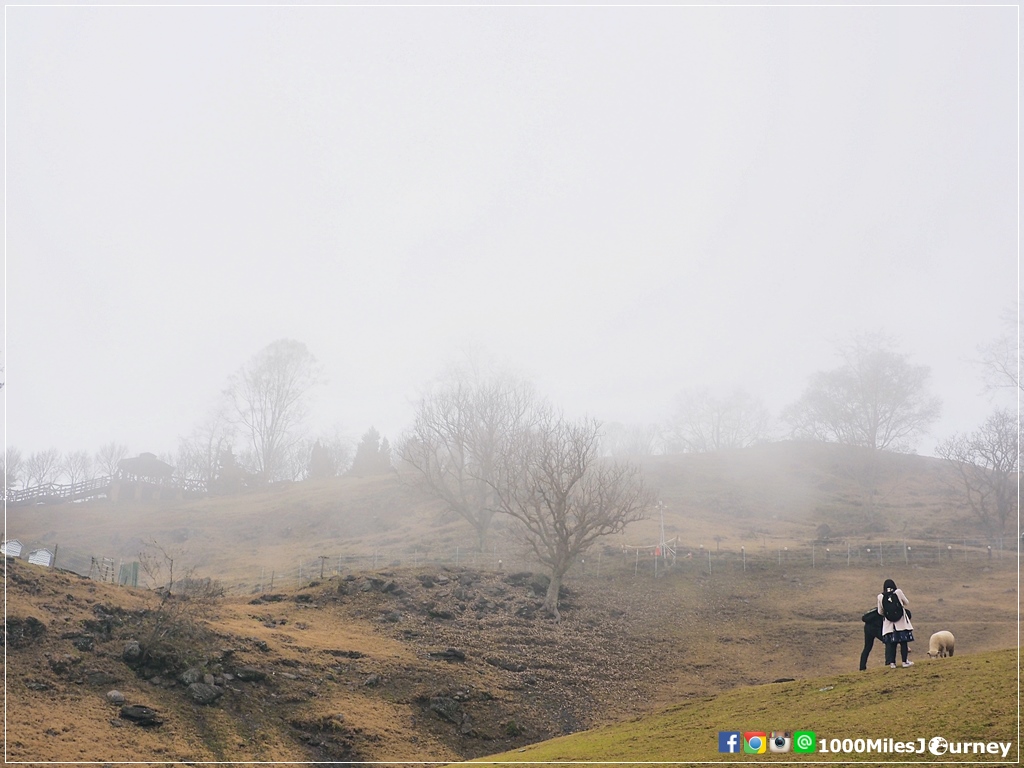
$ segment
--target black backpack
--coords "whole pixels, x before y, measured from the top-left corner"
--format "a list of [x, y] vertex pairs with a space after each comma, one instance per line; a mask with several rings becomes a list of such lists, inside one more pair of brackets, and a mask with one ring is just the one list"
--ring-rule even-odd
[[897, 622], [903, 617], [904, 613], [903, 606], [897, 594], [893, 591], [884, 594], [882, 600], [882, 610], [884, 618], [892, 622]]

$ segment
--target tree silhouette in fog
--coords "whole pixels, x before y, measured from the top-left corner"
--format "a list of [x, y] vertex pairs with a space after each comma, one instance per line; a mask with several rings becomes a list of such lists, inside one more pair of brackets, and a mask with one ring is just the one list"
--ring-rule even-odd
[[307, 416], [309, 393], [321, 378], [320, 367], [304, 343], [283, 338], [270, 344], [254, 356], [231, 377], [226, 392], [235, 422], [252, 453], [253, 469], [263, 482], [269, 482], [284, 478], [288, 453], [305, 437], [302, 430]]

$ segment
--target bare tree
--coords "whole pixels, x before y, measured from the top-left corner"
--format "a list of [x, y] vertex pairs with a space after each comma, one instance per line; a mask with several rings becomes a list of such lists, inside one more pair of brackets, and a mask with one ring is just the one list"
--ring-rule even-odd
[[309, 473], [310, 455], [315, 441], [307, 437], [303, 438], [292, 444], [284, 454], [278, 479], [296, 482], [307, 478]]
[[203, 483], [209, 490], [217, 476], [218, 463], [223, 451], [233, 444], [236, 434], [235, 426], [223, 408], [217, 408], [211, 412], [193, 431], [187, 438], [180, 439], [176, 459], [176, 474], [183, 479]]
[[517, 431], [531, 412], [535, 396], [531, 385], [509, 374], [481, 372], [477, 370], [454, 370], [417, 403], [413, 427], [400, 444], [399, 454], [404, 462], [416, 472], [421, 482], [453, 512], [468, 522], [476, 533], [478, 547], [483, 550], [494, 512], [492, 490], [498, 461], [511, 435]]
[[3, 469], [5, 477], [5, 489], [10, 489], [23, 479], [25, 468], [24, 462], [20, 450], [13, 446], [7, 446], [4, 455], [4, 465]]
[[112, 441], [104, 445], [97, 451], [95, 458], [95, 462], [97, 470], [103, 476], [114, 477], [118, 472], [118, 465], [120, 461], [127, 457], [128, 449], [126, 445]]
[[208, 620], [215, 612], [224, 594], [223, 585], [211, 579], [194, 577], [194, 567], [184, 567], [184, 552], [165, 547], [151, 540], [139, 554], [139, 561], [147, 583], [156, 596], [156, 605], [141, 616], [140, 630], [141, 663], [173, 673], [179, 672], [207, 657], [217, 636], [209, 629]]
[[1002, 318], [1003, 332], [992, 341], [979, 347], [981, 357], [979, 362], [986, 391], [992, 394], [998, 391], [1009, 389], [1020, 393], [1024, 388], [1020, 373], [1020, 339], [1024, 324], [1017, 316], [1017, 307], [1005, 311]]
[[60, 470], [61, 455], [58, 449], [50, 448], [43, 451], [31, 453], [25, 463], [26, 487], [31, 487], [44, 485], [54, 482], [58, 477]]
[[602, 455], [623, 457], [634, 456], [653, 456], [657, 452], [660, 435], [660, 431], [656, 425], [631, 424], [625, 425], [618, 422], [613, 422], [603, 426], [602, 435]]
[[92, 470], [92, 458], [88, 451], [82, 450], [67, 452], [63, 457], [61, 462], [60, 469], [63, 475], [71, 485], [90, 479]]
[[1017, 414], [1006, 409], [997, 409], [976, 432], [968, 434], [957, 434], [938, 445], [936, 453], [956, 469], [956, 481], [953, 487], [956, 497], [966, 504], [989, 536], [1000, 536], [1004, 533], [1007, 521], [1016, 514], [1020, 480], [1020, 425]]
[[816, 373], [801, 398], [784, 411], [783, 418], [792, 425], [794, 436], [865, 447], [876, 450], [909, 451], [940, 415], [941, 401], [926, 392], [930, 371], [927, 366], [911, 364], [908, 354], [895, 351], [890, 340], [878, 334], [862, 334], [839, 350], [844, 363], [837, 369]]
[[259, 352], [232, 377], [226, 392], [237, 422], [251, 449], [254, 469], [265, 483], [279, 479], [287, 474], [287, 455], [304, 437], [302, 429], [307, 413], [309, 391], [320, 381], [321, 368], [303, 343], [283, 338], [272, 343]]
[[654, 501], [654, 493], [645, 489], [639, 468], [629, 464], [600, 460], [600, 423], [593, 419], [571, 422], [545, 408], [534, 425], [518, 430], [514, 440], [501, 457], [500, 471], [492, 485], [499, 510], [515, 520], [520, 534], [541, 563], [549, 568], [551, 577], [542, 607], [558, 621], [559, 592], [566, 573], [598, 538], [619, 532], [627, 525], [644, 517], [647, 509]]
[[668, 448], [673, 451], [703, 453], [739, 449], [771, 439], [771, 418], [767, 409], [760, 400], [740, 388], [723, 397], [715, 397], [707, 388], [685, 390], [676, 396], [676, 410], [668, 425], [666, 441]]

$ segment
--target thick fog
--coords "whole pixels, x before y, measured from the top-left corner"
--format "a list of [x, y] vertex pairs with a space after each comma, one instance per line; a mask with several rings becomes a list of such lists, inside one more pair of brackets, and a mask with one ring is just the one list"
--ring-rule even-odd
[[522, 373], [566, 412], [629, 424], [662, 422], [685, 387], [744, 388], [777, 412], [799, 397], [812, 373], [837, 366], [836, 344], [861, 331], [883, 331], [916, 363], [932, 367], [930, 391], [943, 399], [943, 418], [917, 448], [928, 454], [941, 437], [978, 426], [993, 405], [982, 394], [977, 347], [1007, 331], [1001, 316], [1017, 308], [1017, 9], [1013, 7], [374, 8], [314, 7], [12, 7], [6, 8], [6, 442], [23, 451], [96, 449], [113, 439], [139, 451], [170, 452], [214, 406], [232, 373], [276, 338], [299, 339], [323, 365], [326, 382], [315, 391], [313, 430], [338, 430], [355, 440], [371, 425], [394, 440], [407, 427], [418, 392], [452, 360], [472, 349]]

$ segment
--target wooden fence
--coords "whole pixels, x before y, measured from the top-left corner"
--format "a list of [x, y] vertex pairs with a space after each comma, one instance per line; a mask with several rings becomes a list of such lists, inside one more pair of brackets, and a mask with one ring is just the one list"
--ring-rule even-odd
[[105, 496], [110, 498], [117, 483], [129, 487], [139, 484], [156, 489], [167, 489], [172, 491], [193, 494], [207, 494], [206, 483], [198, 480], [184, 479], [172, 479], [168, 482], [159, 484], [146, 481], [130, 480], [117, 476], [107, 476], [91, 479], [72, 484], [63, 484], [49, 483], [24, 489], [6, 489], [4, 498], [8, 505], [52, 504]]

